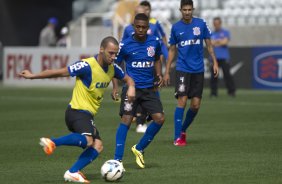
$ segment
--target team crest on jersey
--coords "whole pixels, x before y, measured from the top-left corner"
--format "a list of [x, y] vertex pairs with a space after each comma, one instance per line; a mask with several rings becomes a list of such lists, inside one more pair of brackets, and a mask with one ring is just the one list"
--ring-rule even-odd
[[193, 30], [193, 34], [196, 36], [200, 35], [201, 31], [200, 33], [200, 28], [198, 27], [194, 27]]
[[155, 53], [155, 48], [153, 46], [149, 46], [148, 48], [147, 46], [147, 52], [148, 56], [153, 57], [154, 57]]
[[184, 84], [180, 84], [179, 87], [178, 91], [180, 92], [184, 92], [185, 90], [185, 85]]

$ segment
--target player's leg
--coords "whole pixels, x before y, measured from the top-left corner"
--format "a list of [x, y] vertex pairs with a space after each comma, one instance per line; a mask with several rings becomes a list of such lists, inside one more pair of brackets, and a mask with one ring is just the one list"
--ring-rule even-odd
[[146, 120], [147, 114], [141, 106], [142, 105], [138, 105], [136, 111], [136, 132], [139, 133], [145, 133], [146, 129], [147, 129]]
[[[103, 149], [103, 145], [101, 140], [99, 139], [95, 139], [95, 140], [92, 145], [92, 146], [86, 148], [79, 157], [78, 159], [69, 170], [65, 172], [64, 177], [66, 181], [80, 182], [83, 183], [89, 183], [85, 176], [81, 171], [84, 168], [97, 158], [100, 153], [101, 153]], [[87, 136], [87, 138], [94, 139], [90, 136]]]
[[[129, 103], [126, 96], [127, 88], [123, 88], [122, 94], [121, 97], [120, 111], [120, 115], [122, 118], [118, 128], [117, 127], [116, 136], [116, 143], [114, 159], [117, 160], [121, 161], [123, 158], [124, 151], [126, 138], [127, 137], [127, 133], [130, 126], [137, 107], [137, 102], [136, 100], [133, 102]], [[138, 90], [136, 90], [136, 99], [138, 98]]]
[[190, 106], [186, 113], [186, 116], [182, 126], [181, 133], [185, 133], [187, 129], [192, 123], [194, 119], [197, 114], [200, 107], [201, 102], [201, 98], [197, 97], [193, 97], [191, 100]]
[[[86, 136], [90, 141], [88, 142], [92, 142], [92, 145], [88, 146], [82, 153], [79, 157], [76, 163], [74, 163], [72, 167], [68, 170], [72, 173], [80, 171], [90, 163], [98, 157], [99, 153], [101, 153], [103, 149], [103, 146], [102, 141], [96, 128], [95, 129], [95, 135], [93, 136]], [[94, 142], [93, 140], [94, 138]]]
[[228, 95], [233, 96], [235, 96], [235, 84], [232, 76], [230, 72], [230, 67], [229, 63], [224, 60], [223, 62], [222, 60], [222, 65], [221, 65], [223, 72], [225, 84], [227, 88], [228, 92]]
[[[93, 140], [87, 140], [85, 135], [80, 134], [85, 133], [83, 128], [82, 130], [80, 126], [82, 122], [90, 125], [85, 125], [90, 127], [93, 122], [93, 118], [90, 114], [83, 112], [78, 111], [74, 109], [71, 109], [71, 107], [68, 107], [65, 113], [65, 118], [66, 124], [68, 128], [72, 133], [69, 134], [58, 138], [51, 138], [53, 139], [45, 138], [40, 138], [40, 145], [43, 146], [45, 153], [49, 155], [52, 154], [56, 147], [64, 145], [71, 146], [77, 146], [83, 148], [83, 149], [92, 144]], [[80, 133], [77, 132], [82, 132]]]
[[144, 135], [140, 140], [138, 144], [133, 146], [132, 148], [132, 152], [134, 153], [136, 157], [136, 161], [139, 167], [144, 168], [145, 164], [143, 154], [144, 149], [149, 145], [161, 128], [165, 120], [163, 110], [163, 108], [160, 100], [153, 89], [144, 89], [144, 95], [142, 95], [141, 102], [142, 106], [151, 116], [153, 120], [147, 129]]
[[184, 112], [186, 105], [188, 97], [187, 96], [188, 88], [190, 84], [189, 76], [191, 76], [189, 74], [184, 72], [178, 71], [176, 71], [176, 76], [175, 93], [175, 97], [177, 100], [177, 107], [175, 108], [174, 117], [174, 144], [176, 143], [177, 139], [179, 139], [181, 134], [181, 130]]
[[[102, 151], [103, 149], [103, 145], [101, 140], [99, 139], [95, 139], [95, 140], [91, 146], [87, 147], [79, 157], [76, 163], [74, 163], [72, 167], [68, 170], [72, 173], [80, 171], [90, 163], [95, 160]], [[92, 136], [86, 136], [88, 137], [92, 139]]]
[[[94, 123], [92, 116], [86, 116], [89, 115], [82, 112], [79, 112], [76, 116], [77, 119], [71, 120], [72, 124], [67, 124], [69, 128], [70, 129], [71, 129], [76, 133], [81, 135], [85, 137], [87, 142], [87, 146], [77, 160], [65, 174], [64, 177], [66, 181], [71, 181], [85, 183], [90, 183], [80, 171], [84, 168], [94, 160], [98, 157], [99, 153], [103, 150], [103, 145], [101, 139], [99, 135], [99, 132], [95, 126]], [[78, 118], [80, 117], [81, 119]]]
[[187, 129], [192, 123], [197, 114], [199, 109], [200, 109], [201, 100], [203, 91], [204, 75], [204, 73], [198, 73], [196, 74], [192, 74], [191, 77], [191, 82], [190, 89], [188, 93], [188, 97], [191, 98], [191, 101], [189, 109], [187, 110], [185, 119], [183, 123], [181, 132], [182, 136], [182, 141], [185, 141], [186, 143], [186, 134], [185, 134]]
[[165, 120], [164, 115], [164, 113], [155, 113], [151, 115], [153, 120], [148, 127], [144, 135], [136, 146], [136, 149], [140, 151], [142, 151], [149, 145], [161, 128]]

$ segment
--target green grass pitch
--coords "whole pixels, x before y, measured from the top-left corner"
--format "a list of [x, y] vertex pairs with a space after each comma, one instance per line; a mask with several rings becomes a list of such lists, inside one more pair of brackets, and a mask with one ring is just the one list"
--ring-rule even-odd
[[[163, 127], [152, 143], [145, 151], [146, 168], [142, 170], [137, 168], [134, 157], [130, 151], [131, 146], [135, 144], [142, 135], [135, 133], [135, 125], [133, 124], [128, 134], [124, 158], [124, 165], [127, 171], [120, 183], [153, 184], [159, 183], [166, 184], [272, 184], [282, 183], [282, 92], [276, 91], [263, 91], [239, 90], [236, 98], [229, 98], [222, 89], [217, 99], [210, 99], [206, 88], [200, 111], [194, 122], [188, 131], [188, 147], [173, 147], [173, 119], [176, 102], [173, 96], [173, 88], [165, 88], [160, 91], [166, 117], [166, 121]], [[63, 174], [77, 158], [82, 150], [76, 147], [58, 147], [52, 156], [45, 156], [38, 143], [41, 136], [54, 137], [69, 134], [64, 122], [64, 113], [71, 96], [71, 89], [39, 88], [16, 88], [0, 87], [0, 183], [11, 184], [49, 184], [64, 183]], [[104, 151], [96, 160], [85, 168], [84, 172], [92, 183], [106, 183], [100, 177], [100, 167], [107, 159], [112, 159], [114, 154], [115, 132], [120, 120], [118, 114], [119, 104], [113, 102], [110, 98], [110, 92], [107, 90], [101, 109], [95, 118], [95, 122], [100, 132], [104, 145]]]

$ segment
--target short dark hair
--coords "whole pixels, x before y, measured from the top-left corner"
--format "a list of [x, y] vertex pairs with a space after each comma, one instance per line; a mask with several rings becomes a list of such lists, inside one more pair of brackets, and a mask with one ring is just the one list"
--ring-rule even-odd
[[109, 37], [105, 37], [101, 42], [100, 47], [106, 48], [107, 47], [109, 43], [113, 43], [115, 45], [119, 45], [118, 41], [112, 36], [107, 36]]
[[180, 8], [181, 8], [186, 5], [190, 5], [194, 8], [193, 4], [193, 0], [181, 0], [180, 4]]
[[213, 21], [220, 21], [221, 23], [221, 18], [219, 17], [215, 17], [214, 16]]
[[142, 1], [142, 3], [141, 1], [139, 5], [144, 6], [146, 6], [150, 8], [151, 10], [151, 5], [149, 1]]
[[143, 13], [139, 13], [135, 15], [134, 21], [137, 20], [141, 20], [149, 22], [149, 19], [147, 15]]

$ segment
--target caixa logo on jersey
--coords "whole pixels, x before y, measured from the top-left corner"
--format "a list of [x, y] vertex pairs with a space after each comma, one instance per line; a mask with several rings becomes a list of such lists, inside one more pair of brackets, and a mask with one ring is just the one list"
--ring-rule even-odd
[[254, 87], [259, 88], [278, 89], [282, 89], [282, 49], [280, 50], [269, 51], [263, 52], [255, 56], [253, 61], [254, 77]]

